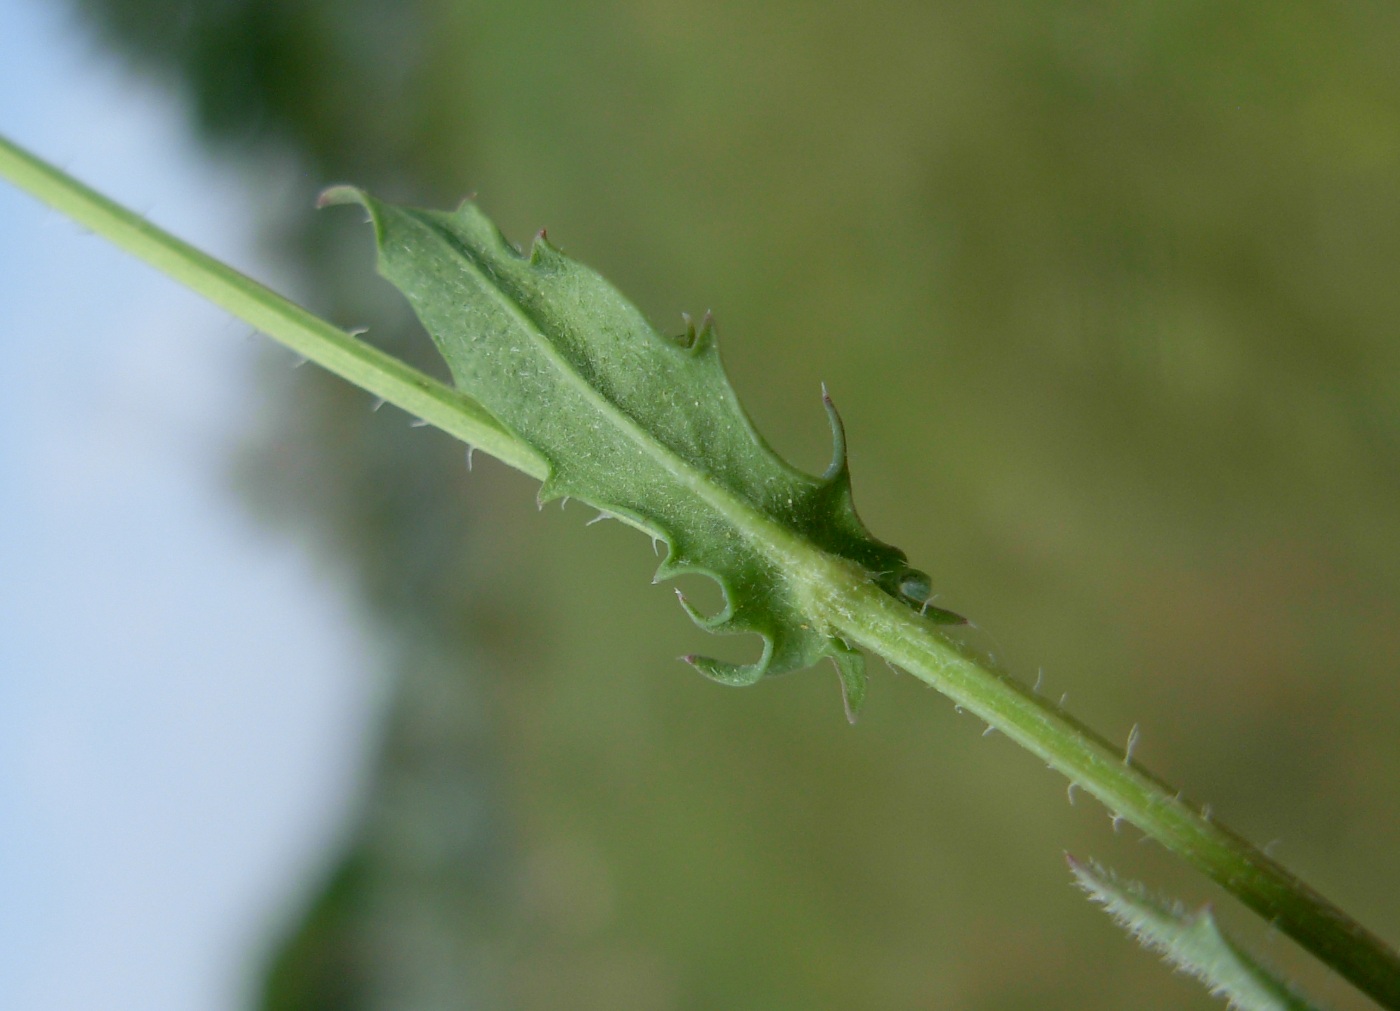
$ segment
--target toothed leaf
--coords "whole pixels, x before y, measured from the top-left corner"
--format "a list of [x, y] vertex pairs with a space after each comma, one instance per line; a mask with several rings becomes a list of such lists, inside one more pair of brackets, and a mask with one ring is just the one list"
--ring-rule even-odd
[[1123, 880], [1095, 863], [1084, 865], [1070, 858], [1070, 866], [1080, 886], [1143, 946], [1161, 955], [1170, 965], [1202, 982], [1212, 994], [1226, 1000], [1229, 1007], [1245, 1011], [1316, 1011], [1316, 1007], [1300, 996], [1289, 985], [1264, 968], [1221, 932], [1208, 906], [1191, 913], [1178, 904], [1149, 895], [1142, 884]]
[[[848, 713], [853, 717], [864, 697], [863, 658], [813, 619], [810, 588], [785, 565], [783, 551], [796, 539], [846, 563], [894, 596], [927, 612], [928, 577], [908, 567], [903, 552], [870, 536], [853, 509], [841, 423], [823, 390], [835, 444], [833, 464], [821, 478], [799, 472], [776, 455], [753, 429], [722, 369], [709, 316], [678, 338], [662, 335], [601, 276], [565, 256], [541, 234], [524, 254], [470, 201], [451, 213], [397, 207], [343, 186], [327, 193], [323, 203], [361, 203], [370, 213], [379, 247], [379, 270], [405, 294], [442, 353], [457, 385], [546, 461], [550, 472], [539, 493], [541, 502], [568, 495], [653, 533], [670, 547], [658, 577], [700, 572], [719, 581], [726, 607], [712, 618], [686, 611], [709, 631], [758, 633], [765, 640], [761, 658], [746, 666], [687, 656], [702, 673], [727, 684], [742, 685], [831, 657], [838, 666]], [[957, 623], [959, 616], [933, 608], [929, 620]]]

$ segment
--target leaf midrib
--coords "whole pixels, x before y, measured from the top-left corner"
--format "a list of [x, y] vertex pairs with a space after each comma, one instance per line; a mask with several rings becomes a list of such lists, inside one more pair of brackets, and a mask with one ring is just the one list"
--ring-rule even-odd
[[758, 550], [779, 566], [791, 565], [805, 550], [827, 555], [805, 538], [795, 537], [781, 525], [748, 502], [717, 483], [664, 443], [654, 437], [634, 419], [580, 375], [573, 362], [561, 353], [548, 337], [544, 326], [528, 308], [502, 289], [474, 252], [445, 226], [432, 219], [414, 215], [416, 219], [460, 257], [481, 280], [493, 299], [526, 330], [528, 336], [542, 352], [569, 387], [579, 391], [598, 413], [690, 490], [713, 507]]

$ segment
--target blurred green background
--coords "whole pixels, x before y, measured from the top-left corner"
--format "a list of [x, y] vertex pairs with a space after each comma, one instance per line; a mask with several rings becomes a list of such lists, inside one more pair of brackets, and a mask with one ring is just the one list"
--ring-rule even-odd
[[[189, 98], [193, 122], [229, 159], [282, 174], [266, 234], [315, 309], [441, 374], [398, 297], [371, 275], [370, 236], [354, 214], [310, 212], [317, 189], [346, 179], [419, 204], [449, 205], [470, 191], [516, 240], [539, 229], [609, 277], [665, 329], [713, 307], [728, 368], [760, 429], [798, 464], [817, 471], [829, 453], [818, 385], [826, 380], [847, 421], [858, 505], [870, 527], [932, 573], [941, 602], [975, 619], [979, 645], [1114, 738], [1141, 724], [1138, 757], [1262, 844], [1385, 937], [1400, 939], [1400, 692], [1400, 10], [1388, 3], [1234, 2], [738, 3], [391, 0], [80, 0], [86, 23]], [[1214, 1003], [1125, 940], [1069, 886], [1061, 851], [1094, 856], [1191, 902], [1217, 901], [1225, 920], [1340, 1008], [1364, 1005], [1187, 870], [1085, 799], [1067, 805], [1063, 781], [922, 686], [877, 664], [866, 717], [848, 728], [830, 670], [730, 690], [699, 679], [674, 658], [695, 649], [743, 656], [754, 644], [706, 642], [652, 575], [646, 539], [612, 523], [584, 529], [585, 509], [535, 511], [531, 482], [485, 460], [468, 474], [459, 447], [329, 378], [269, 365], [267, 407], [239, 468], [250, 502], [271, 521], [293, 526], [354, 573], [394, 659], [396, 686], [359, 819], [268, 956], [267, 1011], [462, 1008], [1206, 1008]]]

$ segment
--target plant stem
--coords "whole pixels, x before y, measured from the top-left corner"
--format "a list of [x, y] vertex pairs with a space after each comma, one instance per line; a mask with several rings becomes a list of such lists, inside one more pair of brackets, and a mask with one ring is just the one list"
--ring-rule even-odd
[[908, 608], [870, 584], [863, 582], [834, 589], [826, 604], [830, 622], [841, 634], [939, 690], [954, 702], [1045, 761], [1107, 807], [1116, 825], [1120, 817], [1196, 867], [1387, 1009], [1400, 1008], [1400, 954], [1275, 861], [1182, 797], [1178, 791], [1141, 767], [1117, 747], [1027, 687], [980, 664]]
[[357, 386], [542, 481], [547, 474], [544, 462], [498, 423], [482, 406], [447, 386], [337, 328], [256, 281], [186, 243], [98, 193], [0, 136], [0, 174], [58, 211], [129, 252], [301, 355]]
[[[1130, 760], [1127, 754], [1021, 684], [986, 667], [943, 636], [912, 609], [812, 547], [785, 545], [780, 553], [793, 554], [793, 571], [802, 570], [811, 579], [817, 616], [836, 633], [915, 675], [1036, 755], [1105, 804], [1113, 816], [1128, 821], [1209, 876], [1383, 1006], [1400, 1011], [1400, 955], [1274, 861], [1183, 799], [1177, 791]], [[0, 175], [304, 356], [358, 386], [536, 478], [546, 478], [546, 465], [476, 402], [327, 323], [269, 289], [176, 238], [0, 137]]]

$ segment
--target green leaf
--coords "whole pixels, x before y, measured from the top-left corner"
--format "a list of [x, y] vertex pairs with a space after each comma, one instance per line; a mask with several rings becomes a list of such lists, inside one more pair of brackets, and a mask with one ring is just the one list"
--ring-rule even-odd
[[726, 603], [720, 613], [706, 617], [680, 598], [693, 621], [711, 632], [759, 634], [764, 642], [761, 658], [747, 666], [694, 656], [684, 658], [704, 674], [725, 684], [744, 685], [832, 657], [840, 674], [848, 715], [853, 717], [864, 697], [863, 657], [815, 617], [822, 580], [804, 578], [803, 561], [814, 547], [938, 622], [961, 623], [960, 616], [928, 606], [928, 576], [909, 567], [903, 552], [872, 537], [854, 511], [842, 426], [829, 397], [822, 392], [835, 443], [832, 464], [820, 478], [807, 475], [784, 462], [753, 429], [721, 366], [710, 316], [678, 337], [663, 336], [600, 275], [563, 255], [541, 232], [526, 255], [512, 245], [472, 202], [451, 213], [396, 207], [347, 186], [325, 193], [322, 203], [360, 203], [375, 225], [380, 272], [404, 293], [436, 343], [459, 387], [548, 463], [539, 502], [571, 496], [651, 533], [670, 546], [657, 578], [700, 572], [719, 581]]
[[1208, 906], [1192, 913], [1179, 904], [1154, 897], [1139, 883], [1120, 880], [1114, 873], [1092, 862], [1086, 865], [1066, 857], [1079, 885], [1143, 946], [1162, 955], [1169, 964], [1204, 983], [1213, 995], [1224, 998], [1230, 1007], [1246, 1011], [1316, 1011], [1316, 1007], [1259, 964], [1221, 932]]

